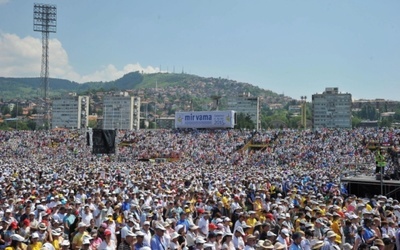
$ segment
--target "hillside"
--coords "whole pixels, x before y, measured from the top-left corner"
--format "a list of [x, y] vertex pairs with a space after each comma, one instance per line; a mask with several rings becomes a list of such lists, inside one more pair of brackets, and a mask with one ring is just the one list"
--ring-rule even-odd
[[[134, 94], [140, 91], [144, 92], [144, 96], [148, 98], [157, 93], [159, 101], [163, 101], [163, 96], [167, 95], [168, 100], [173, 102], [177, 99], [194, 99], [205, 98], [210, 100], [211, 96], [216, 95], [224, 97], [233, 96], [246, 92], [250, 93], [253, 96], [259, 96], [263, 98], [263, 104], [267, 104], [277, 103], [285, 105], [291, 98], [280, 95], [269, 90], [265, 90], [253, 85], [249, 84], [221, 78], [206, 78], [194, 75], [184, 74], [161, 73], [149, 74], [141, 74], [138, 72], [131, 72], [114, 81], [106, 82], [89, 82], [81, 84], [67, 80], [50, 78], [50, 97], [57, 97], [69, 92], [75, 92], [79, 94], [88, 93], [94, 94], [98, 92], [117, 90], [130, 90]], [[21, 99], [33, 99], [40, 96], [40, 78], [10, 78], [0, 77], [0, 98], [5, 101], [16, 98]]]

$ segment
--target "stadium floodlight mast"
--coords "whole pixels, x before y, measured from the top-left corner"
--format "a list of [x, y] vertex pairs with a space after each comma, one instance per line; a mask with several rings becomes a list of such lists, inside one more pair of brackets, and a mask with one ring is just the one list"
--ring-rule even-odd
[[49, 88], [49, 37], [49, 33], [56, 33], [57, 15], [57, 9], [55, 5], [34, 3], [33, 28], [33, 30], [42, 33], [42, 50], [41, 69], [40, 78], [41, 76], [42, 85], [41, 87], [44, 104], [42, 115], [43, 121], [40, 125], [47, 129], [49, 128], [50, 111]]

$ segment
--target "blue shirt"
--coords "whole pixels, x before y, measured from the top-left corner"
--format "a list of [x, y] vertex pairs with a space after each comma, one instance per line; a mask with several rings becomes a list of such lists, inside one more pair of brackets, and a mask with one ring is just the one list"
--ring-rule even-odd
[[151, 246], [151, 250], [168, 250], [168, 249], [164, 242], [162, 238], [160, 240], [160, 237], [156, 235], [153, 235], [155, 236], [151, 239], [150, 248]]
[[369, 228], [368, 227], [364, 227], [364, 231], [365, 229], [363, 236], [364, 240], [366, 241], [373, 237], [374, 236], [374, 232]]
[[185, 231], [186, 233], [189, 229], [189, 225], [190, 227], [189, 221], [186, 219], [182, 220], [180, 220], [176, 223], [177, 227], [178, 225], [182, 225], [185, 227]]
[[300, 245], [297, 245], [293, 243], [292, 245], [291, 243], [291, 247], [290, 245], [289, 250], [301, 250], [302, 249]]

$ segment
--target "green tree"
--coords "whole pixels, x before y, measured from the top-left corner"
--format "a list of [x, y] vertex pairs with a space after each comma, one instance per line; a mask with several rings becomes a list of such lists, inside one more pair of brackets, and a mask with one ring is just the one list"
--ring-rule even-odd
[[380, 127], [391, 127], [391, 126], [393, 122], [393, 117], [384, 117], [380, 122]]
[[237, 126], [236, 124], [235, 128], [242, 129], [255, 129], [256, 127], [249, 114], [240, 113], [238, 114], [237, 115]]
[[359, 117], [353, 116], [352, 119], [352, 127], [354, 128], [358, 127], [361, 122], [361, 119]]
[[301, 125], [301, 116], [291, 116], [288, 121], [287, 125], [289, 126], [287, 127], [294, 128], [299, 128]]
[[377, 120], [379, 116], [379, 114], [376, 110], [372, 105], [366, 105], [362, 107], [360, 112], [358, 114], [361, 119], [372, 120]]
[[3, 105], [1, 108], [1, 112], [3, 115], [10, 114], [10, 109], [8, 105]]
[[31, 130], [35, 130], [36, 126], [36, 122], [32, 120], [28, 120], [26, 124], [27, 124], [27, 127]]
[[11, 116], [14, 117], [14, 118], [23, 114], [23, 109], [20, 105], [16, 105], [16, 107], [15, 105], [11, 112]]

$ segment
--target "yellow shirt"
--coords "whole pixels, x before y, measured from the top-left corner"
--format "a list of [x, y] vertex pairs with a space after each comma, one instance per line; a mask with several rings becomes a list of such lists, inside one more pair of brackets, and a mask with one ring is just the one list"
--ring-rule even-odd
[[83, 233], [78, 232], [73, 238], [72, 244], [76, 245], [74, 246], [80, 246], [78, 247], [82, 246], [83, 242], [83, 239], [85, 235], [89, 235], [88, 234], [86, 231]]
[[121, 213], [120, 216], [119, 214], [116, 220], [118, 224], [119, 222], [121, 224], [123, 221], [123, 216]]
[[341, 242], [340, 224], [341, 223], [337, 220], [335, 221], [333, 221], [331, 227], [332, 231], [334, 231], [337, 235], [335, 241], [337, 242]]
[[35, 243], [33, 243], [28, 246], [33, 250], [40, 250], [42, 246], [42, 242], [38, 241]]
[[252, 227], [253, 228], [249, 229], [249, 233], [252, 234], [253, 234], [254, 229], [256, 222], [257, 224], [257, 219], [255, 218], [249, 218], [246, 220], [246, 224]]
[[57, 250], [61, 249], [60, 248], [59, 241], [58, 239], [54, 239], [52, 243], [53, 247]]
[[229, 204], [228, 201], [229, 203], [228, 197], [224, 196], [223, 197], [221, 200], [225, 208], [229, 209]]

